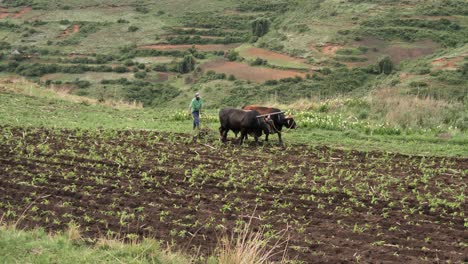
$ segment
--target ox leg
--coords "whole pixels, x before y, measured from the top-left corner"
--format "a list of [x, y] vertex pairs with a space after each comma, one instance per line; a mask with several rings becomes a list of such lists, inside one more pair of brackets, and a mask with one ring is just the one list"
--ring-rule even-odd
[[227, 132], [229, 131], [222, 127], [219, 128], [220, 134], [220, 139], [222, 142], [226, 142], [227, 138]]
[[282, 132], [278, 132], [279, 143], [282, 144], [283, 144], [281, 133]]
[[240, 145], [242, 145], [245, 137], [246, 137], [247, 134], [248, 133], [244, 130], [241, 131], [240, 141]]
[[230, 130], [226, 129], [223, 134], [222, 139], [223, 137], [223, 142], [226, 142], [227, 140], [227, 135], [229, 131]]

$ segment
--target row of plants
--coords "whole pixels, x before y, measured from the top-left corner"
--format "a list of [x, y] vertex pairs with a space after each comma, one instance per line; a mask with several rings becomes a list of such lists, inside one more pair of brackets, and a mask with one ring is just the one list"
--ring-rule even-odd
[[[366, 152], [294, 145], [287, 145], [278, 150], [271, 146], [235, 147], [222, 145], [216, 137], [195, 142], [193, 137], [179, 134], [129, 130], [65, 130], [0, 126], [0, 152], [5, 158], [0, 160], [0, 175], [10, 175], [0, 180], [5, 189], [0, 201], [0, 212], [5, 220], [21, 218], [30, 226], [45, 225], [54, 230], [59, 230], [72, 221], [82, 227], [86, 236], [93, 242], [93, 235], [104, 229], [109, 237], [120, 231], [127, 240], [155, 234], [161, 239], [183, 245], [189, 240], [204, 254], [215, 242], [206, 237], [250, 220], [255, 228], [262, 228], [272, 241], [280, 239], [279, 231], [287, 228], [292, 257], [302, 261], [323, 260], [335, 255], [336, 246], [343, 246], [342, 256], [355, 253], [356, 249], [371, 247], [389, 256], [397, 248], [410, 248], [391, 260], [437, 256], [457, 260], [463, 257], [464, 244], [447, 240], [446, 236], [458, 237], [468, 225], [465, 208], [467, 186], [464, 182], [468, 169], [463, 159], [438, 157], [408, 156], [392, 153]], [[421, 232], [428, 228], [444, 231], [440, 233]], [[323, 256], [313, 254], [319, 251], [326, 252]], [[325, 228], [316, 228], [324, 223], [329, 223]], [[336, 237], [347, 237], [346, 242]], [[424, 247], [431, 248], [435, 251], [427, 251]], [[250, 216], [254, 211], [254, 221]]]

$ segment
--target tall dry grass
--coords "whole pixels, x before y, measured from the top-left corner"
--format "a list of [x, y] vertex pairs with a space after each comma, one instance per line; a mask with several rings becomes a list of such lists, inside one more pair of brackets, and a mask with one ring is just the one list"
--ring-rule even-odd
[[430, 98], [420, 98], [416, 96], [400, 94], [398, 90], [389, 88], [377, 90], [370, 95], [368, 99], [371, 107], [371, 113], [380, 117], [391, 125], [414, 128], [422, 128], [435, 127], [450, 123], [455, 118], [456, 111], [462, 107], [458, 104]]

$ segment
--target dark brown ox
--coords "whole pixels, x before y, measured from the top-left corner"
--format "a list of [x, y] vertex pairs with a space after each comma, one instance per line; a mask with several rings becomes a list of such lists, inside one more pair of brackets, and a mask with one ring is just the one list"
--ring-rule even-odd
[[[285, 116], [280, 109], [268, 107], [253, 105], [247, 105], [242, 108], [242, 109], [247, 110], [254, 110], [258, 112], [262, 115], [271, 114], [269, 117], [273, 122], [274, 126], [273, 127], [273, 131], [270, 132], [272, 133], [276, 133], [278, 134], [279, 142], [282, 143], [281, 131], [282, 131], [283, 126], [289, 129], [296, 129], [297, 125], [292, 116]], [[268, 141], [268, 133], [266, 136], [266, 141]], [[274, 114], [275, 113], [280, 113], [278, 114]]]
[[268, 139], [268, 135], [270, 130], [270, 126], [273, 122], [269, 123], [263, 118], [257, 118], [261, 114], [256, 111], [247, 111], [239, 109], [228, 108], [220, 110], [219, 115], [220, 125], [221, 125], [219, 129], [222, 141], [226, 142], [228, 132], [231, 130], [236, 134], [241, 131], [240, 146], [247, 137], [247, 133], [253, 136], [256, 142], [258, 142], [258, 137], [262, 136], [262, 132], [266, 134], [266, 140]]

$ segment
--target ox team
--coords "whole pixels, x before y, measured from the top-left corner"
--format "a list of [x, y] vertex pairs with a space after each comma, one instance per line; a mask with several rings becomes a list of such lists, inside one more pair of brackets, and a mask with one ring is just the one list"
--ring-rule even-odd
[[[236, 136], [240, 131], [240, 143], [241, 145], [248, 135], [252, 135], [257, 143], [259, 138], [264, 132], [265, 136], [265, 140], [268, 141], [268, 137], [270, 133], [277, 133], [278, 135], [279, 142], [282, 143], [281, 131], [283, 127], [290, 129], [295, 129], [297, 126], [292, 116], [286, 116], [280, 109], [253, 105], [246, 105], [242, 109], [228, 108], [220, 110], [219, 115], [220, 126], [219, 131], [223, 142], [227, 141], [227, 135], [230, 130], [234, 132]], [[193, 117], [193, 128], [195, 129], [200, 127], [199, 120], [203, 103], [199, 93], [197, 92], [191, 102], [189, 108]]]
[[283, 112], [279, 109], [253, 105], [249, 105], [239, 109], [229, 108], [223, 109], [219, 112], [220, 128], [219, 127], [222, 141], [226, 141], [229, 130], [233, 131], [237, 135], [240, 131], [240, 145], [247, 136], [249, 134], [253, 136], [256, 143], [259, 137], [265, 132], [265, 140], [268, 141], [268, 137], [270, 133], [278, 133], [279, 142], [282, 143], [281, 132], [283, 127], [291, 129], [298, 128], [293, 118], [289, 116], [285, 116]]

